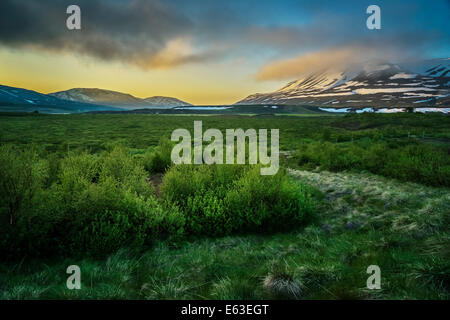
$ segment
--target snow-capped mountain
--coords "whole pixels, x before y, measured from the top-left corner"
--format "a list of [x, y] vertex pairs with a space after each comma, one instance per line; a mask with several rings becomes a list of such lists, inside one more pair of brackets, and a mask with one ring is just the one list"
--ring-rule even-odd
[[304, 78], [293, 81], [277, 91], [270, 93], [252, 95], [238, 102], [237, 104], [265, 104], [310, 105], [340, 107], [401, 107], [412, 106], [416, 107], [427, 106], [446, 107], [450, 106], [450, 58], [424, 61], [402, 65], [386, 63], [373, 63], [367, 64], [358, 70], [343, 72], [323, 72], [312, 74]]
[[75, 88], [65, 91], [63, 91], [50, 94], [50, 96], [56, 97], [65, 100], [99, 104], [124, 108], [129, 109], [136, 109], [152, 107], [156, 106], [161, 107], [189, 106], [190, 104], [175, 98], [158, 96], [141, 99], [128, 94], [109, 90], [90, 88]]

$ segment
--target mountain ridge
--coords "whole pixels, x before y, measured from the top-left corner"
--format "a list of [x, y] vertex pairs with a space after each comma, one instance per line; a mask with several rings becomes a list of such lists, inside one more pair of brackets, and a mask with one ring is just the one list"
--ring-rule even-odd
[[93, 88], [78, 88], [47, 94], [22, 88], [0, 85], [0, 111], [7, 112], [32, 112], [37, 111], [47, 113], [72, 113], [83, 112], [106, 111], [119, 111], [150, 108], [165, 107], [191, 106], [190, 104], [175, 98], [160, 96], [154, 96], [143, 99], [137, 98], [129, 94], [109, 90]]
[[49, 113], [68, 113], [81, 112], [98, 111], [115, 110], [119, 111], [124, 109], [116, 107], [112, 107], [91, 103], [86, 103], [75, 101], [62, 100], [56, 97], [30, 90], [21, 88], [0, 85], [0, 111], [6, 111], [10, 112], [21, 111], [30, 112], [37, 111]]
[[421, 65], [421, 70], [417, 65], [414, 69], [412, 65], [408, 67], [390, 63], [368, 63], [358, 70], [335, 72], [326, 71], [310, 74], [305, 77], [292, 81], [283, 87], [273, 92], [253, 94], [237, 102], [236, 105], [249, 104], [295, 104], [339, 107], [373, 107], [378, 108], [416, 106], [414, 107], [430, 106], [445, 107], [450, 105], [450, 58], [428, 60], [428, 66]]
[[127, 93], [103, 89], [93, 88], [73, 88], [68, 90], [51, 93], [48, 95], [65, 100], [82, 102], [87, 103], [95, 103], [117, 107], [121, 107], [126, 109], [135, 108], [135, 109], [153, 107], [167, 107], [190, 106], [192, 105], [188, 103], [173, 97], [155, 96], [142, 99]]

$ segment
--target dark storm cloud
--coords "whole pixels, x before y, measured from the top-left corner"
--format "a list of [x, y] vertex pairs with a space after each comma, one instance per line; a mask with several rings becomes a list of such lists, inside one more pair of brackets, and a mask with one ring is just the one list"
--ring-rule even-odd
[[[1, 0], [0, 5], [0, 43], [6, 46], [13, 47], [30, 46], [48, 50], [65, 51], [73, 51], [107, 60], [121, 60], [144, 65], [143, 61], [150, 59], [164, 48], [171, 39], [188, 35], [194, 24], [169, 4], [154, 0], [114, 1], [98, 0], [59, 1], [41, 0]], [[70, 31], [66, 28], [66, 8], [71, 4], [76, 4], [81, 7], [82, 23], [82, 30]], [[180, 53], [180, 63], [200, 60], [209, 56], [206, 54]]]

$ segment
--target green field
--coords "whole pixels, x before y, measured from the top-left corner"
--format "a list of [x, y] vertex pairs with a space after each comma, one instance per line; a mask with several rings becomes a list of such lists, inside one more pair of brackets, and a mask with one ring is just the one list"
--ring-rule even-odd
[[[0, 299], [380, 299], [450, 299], [450, 117], [440, 114], [362, 114], [310, 116], [182, 115], [87, 114], [57, 115], [0, 113], [0, 257]], [[171, 143], [167, 140], [174, 129], [185, 128], [192, 132], [195, 119], [203, 121], [203, 128], [279, 129], [282, 168], [276, 176], [260, 176], [258, 167], [246, 165], [198, 166], [173, 166], [170, 161]], [[79, 264], [82, 274], [82, 290], [66, 289], [66, 267]], [[368, 265], [378, 265], [381, 270], [381, 290], [366, 289]]]

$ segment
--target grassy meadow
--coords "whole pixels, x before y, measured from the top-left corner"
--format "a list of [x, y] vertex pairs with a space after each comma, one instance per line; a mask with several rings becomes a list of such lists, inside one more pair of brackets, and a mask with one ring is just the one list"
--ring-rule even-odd
[[[54, 115], [2, 113], [0, 119], [0, 299], [450, 299], [450, 119], [447, 115], [411, 113], [285, 116], [281, 115], [173, 115], [93, 114]], [[275, 176], [261, 176], [258, 165], [171, 165], [170, 154], [173, 144], [168, 139], [174, 129], [184, 128], [193, 133], [194, 120], [201, 120], [204, 128], [280, 129], [281, 168]], [[82, 290], [66, 289], [66, 267], [79, 264], [82, 276]], [[366, 289], [368, 265], [379, 265], [381, 270], [381, 290]]]

